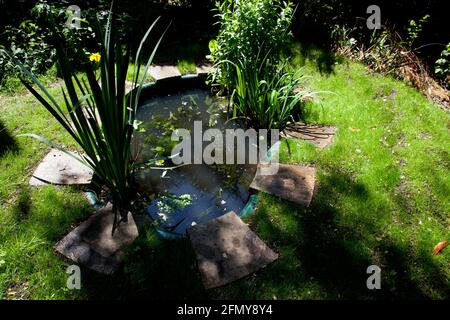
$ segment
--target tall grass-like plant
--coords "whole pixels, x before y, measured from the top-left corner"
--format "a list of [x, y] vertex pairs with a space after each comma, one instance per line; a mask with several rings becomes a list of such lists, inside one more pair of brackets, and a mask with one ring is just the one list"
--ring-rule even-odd
[[224, 61], [224, 63], [228, 63], [236, 69], [236, 84], [231, 97], [231, 101], [233, 109], [233, 117], [245, 117], [253, 127], [257, 127], [271, 129], [284, 129], [289, 121], [295, 121], [294, 117], [300, 114], [302, 102], [313, 94], [305, 90], [300, 89], [304, 77], [296, 77], [295, 74], [287, 70], [287, 64], [285, 63], [278, 65], [275, 73], [264, 73], [264, 64], [270, 63], [270, 60], [264, 58], [260, 66], [252, 66], [241, 59], [236, 63], [229, 61]]
[[[139, 71], [142, 60], [142, 48], [157, 20], [150, 26], [141, 42], [136, 54], [132, 90], [129, 97], [125, 92], [125, 83], [130, 57], [130, 47], [126, 44], [122, 44], [116, 35], [113, 19], [114, 13], [114, 5], [112, 3], [105, 29], [101, 27], [98, 19], [93, 27], [100, 51], [89, 59], [86, 54], [86, 62], [83, 66], [84, 75], [79, 77], [74, 70], [66, 55], [62, 37], [55, 42], [58, 62], [65, 86], [62, 90], [65, 106], [65, 110], [32, 73], [19, 61], [9, 53], [5, 52], [22, 70], [27, 77], [21, 80], [24, 85], [36, 98], [66, 130], [80, 146], [86, 155], [77, 159], [91, 168], [99, 179], [109, 190], [115, 215], [115, 222], [113, 230], [121, 218], [125, 221], [129, 210], [132, 188], [132, 175], [134, 168], [131, 149], [131, 144], [133, 133], [137, 126], [135, 120], [137, 107], [146, 74], [164, 34], [159, 39], [145, 65], [144, 75], [138, 80]], [[33, 134], [24, 134], [38, 139], [64, 151], [60, 147], [40, 136]], [[37, 86], [38, 90], [31, 85]]]

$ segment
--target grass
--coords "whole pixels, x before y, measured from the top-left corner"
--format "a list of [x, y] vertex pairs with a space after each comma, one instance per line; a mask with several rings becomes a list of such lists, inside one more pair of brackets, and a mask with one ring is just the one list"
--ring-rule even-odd
[[[4, 82], [0, 86], [0, 95], [15, 95], [13, 94], [28, 92], [26, 88], [22, 84], [18, 78], [12, 75], [10, 75], [5, 77]], [[57, 68], [54, 64], [47, 72], [39, 77], [39, 78], [43, 85], [48, 86], [53, 85], [57, 76]]]
[[[280, 259], [258, 275], [232, 285], [216, 292], [219, 297], [234, 298], [322, 299], [432, 298], [441, 299], [450, 297], [450, 271], [448, 267], [450, 253], [448, 249], [440, 256], [432, 256], [433, 246], [449, 237], [449, 223], [450, 201], [448, 197], [450, 184], [449, 167], [449, 115], [437, 106], [429, 104], [421, 94], [401, 82], [369, 73], [361, 64], [344, 61], [333, 63], [329, 72], [321, 72], [316, 58], [320, 51], [308, 50], [312, 60], [296, 54], [293, 63], [304, 73], [312, 76], [309, 86], [319, 91], [333, 91], [329, 94], [322, 94], [320, 104], [309, 105], [305, 114], [310, 122], [336, 125], [339, 131], [332, 146], [320, 151], [305, 143], [291, 140], [283, 142], [280, 161], [288, 163], [314, 164], [317, 169], [319, 188], [310, 208], [304, 209], [262, 193], [258, 212], [249, 221], [253, 229], [281, 255]], [[374, 292], [366, 289], [366, 268], [374, 263], [382, 268], [382, 290]], [[294, 50], [301, 53], [301, 47]]]
[[196, 68], [196, 64], [192, 60], [184, 59], [180, 59], [179, 61], [178, 59], [176, 66], [181, 74], [183, 75], [188, 74], [195, 74], [197, 73]]
[[[193, 253], [187, 240], [164, 241], [155, 236], [150, 228], [143, 228], [138, 239], [129, 250], [123, 270], [113, 277], [107, 277], [82, 269], [82, 291], [68, 291], [65, 287], [67, 262], [55, 256], [52, 249], [54, 243], [91, 212], [78, 189], [65, 187], [27, 188], [27, 181], [33, 169], [48, 150], [46, 146], [27, 138], [14, 138], [16, 134], [28, 132], [38, 133], [73, 149], [75, 145], [40, 105], [30, 95], [0, 96], [0, 119], [11, 142], [0, 155], [0, 298], [27, 297], [37, 299], [147, 298], [156, 299], [173, 298], [320, 299], [337, 299], [450, 298], [450, 251], [447, 247], [439, 257], [432, 255], [433, 245], [450, 237], [449, 168], [449, 136], [450, 118], [448, 113], [431, 104], [417, 91], [401, 82], [371, 73], [360, 64], [337, 59], [317, 49], [295, 47], [292, 61], [299, 73], [311, 76], [309, 86], [315, 91], [325, 91], [317, 102], [309, 104], [305, 111], [305, 118], [310, 122], [335, 125], [339, 129], [332, 145], [324, 150], [316, 150], [312, 145], [292, 140], [283, 142], [280, 160], [287, 163], [313, 164], [317, 167], [318, 190], [310, 207], [306, 209], [261, 193], [257, 212], [246, 220], [254, 231], [280, 254], [280, 258], [259, 272], [225, 287], [205, 292], [201, 285]], [[382, 268], [382, 290], [371, 291], [366, 288], [366, 268], [373, 263]]]
[[[134, 67], [134, 63], [131, 63], [130, 61], [127, 72], [126, 81], [131, 82], [133, 82]], [[139, 72], [139, 79], [141, 79], [145, 72], [145, 65], [141, 65]], [[154, 80], [152, 76], [147, 72], [145, 79], [146, 82], [153, 82]]]
[[[39, 133], [75, 151], [75, 145], [65, 132], [39, 103], [30, 94], [20, 93], [14, 96], [0, 96], [0, 122], [8, 129], [9, 144], [4, 146], [0, 157], [0, 299], [21, 297], [58, 299], [72, 297], [65, 287], [66, 279], [65, 268], [67, 264], [54, 255], [52, 248], [55, 242], [77, 222], [88, 216], [90, 210], [79, 189], [67, 187], [60, 188], [48, 187], [37, 189], [28, 187], [28, 180], [34, 168], [48, 150], [47, 146], [29, 138], [15, 136], [21, 133]], [[51, 89], [52, 93], [59, 93], [60, 89], [56, 87]]]

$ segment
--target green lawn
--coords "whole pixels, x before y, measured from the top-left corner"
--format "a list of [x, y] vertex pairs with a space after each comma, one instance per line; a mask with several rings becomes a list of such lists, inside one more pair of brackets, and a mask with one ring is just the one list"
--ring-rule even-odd
[[[433, 245], [450, 237], [449, 163], [450, 137], [450, 118], [448, 113], [429, 103], [420, 93], [403, 83], [368, 72], [362, 65], [337, 59], [318, 50], [296, 47], [291, 61], [301, 74], [311, 75], [308, 86], [315, 91], [321, 91], [320, 100], [306, 106], [305, 117], [310, 122], [336, 125], [339, 129], [333, 145], [323, 150], [317, 150], [310, 145], [290, 140], [282, 143], [281, 161], [288, 163], [316, 164], [318, 190], [309, 209], [305, 209], [261, 193], [257, 212], [247, 219], [253, 230], [281, 255], [277, 261], [254, 275], [222, 288], [206, 292], [201, 285], [192, 251], [187, 240], [167, 241], [159, 239], [150, 228], [144, 228], [127, 255], [124, 269], [113, 277], [102, 276], [88, 270], [82, 270], [82, 291], [70, 291], [65, 288], [67, 262], [54, 255], [53, 244], [91, 212], [80, 191], [69, 187], [34, 189], [27, 188], [27, 182], [33, 169], [48, 150], [46, 146], [29, 138], [13, 137], [20, 133], [37, 133], [73, 149], [75, 145], [64, 132], [32, 96], [22, 93], [0, 96], [0, 136], [2, 145], [7, 143], [10, 148], [0, 147], [0, 298], [68, 299], [73, 298], [172, 298], [319, 299], [450, 298], [450, 247], [439, 256], [432, 255]], [[366, 288], [366, 268], [373, 263], [382, 268], [382, 290], [371, 291]]]

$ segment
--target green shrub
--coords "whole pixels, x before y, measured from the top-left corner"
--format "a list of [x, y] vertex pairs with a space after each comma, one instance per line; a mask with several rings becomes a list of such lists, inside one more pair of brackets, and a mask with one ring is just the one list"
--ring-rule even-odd
[[446, 82], [446, 86], [450, 88], [450, 43], [448, 43], [445, 49], [441, 52], [440, 57], [435, 63], [435, 74]]
[[[41, 27], [40, 27], [31, 20], [25, 20], [17, 28], [15, 27], [7, 26], [3, 32], [2, 37], [6, 38], [9, 44], [9, 50], [19, 59], [24, 62], [27, 67], [36, 74], [42, 74], [54, 64], [55, 51], [44, 41], [44, 35]], [[8, 59], [0, 57], [0, 67], [2, 70], [3, 78], [7, 75], [15, 74], [19, 71], [13, 63]]]
[[216, 70], [213, 74], [212, 81], [222, 87], [231, 96], [232, 116], [246, 119], [251, 126], [268, 129], [278, 128], [282, 130], [290, 119], [295, 120], [295, 116], [299, 115], [302, 99], [308, 93], [299, 90], [301, 78], [297, 78], [287, 69], [287, 65], [282, 58], [283, 52], [291, 38], [290, 26], [295, 9], [288, 3], [275, 0], [260, 0], [238, 1], [229, 0], [216, 3], [220, 25], [220, 29], [217, 39], [210, 42], [211, 59], [216, 63]]
[[[82, 47], [86, 48], [87, 44], [90, 44], [90, 48], [95, 48], [97, 44], [94, 39], [93, 32], [91, 28], [85, 23], [81, 23], [81, 28], [75, 29], [69, 27], [66, 23], [71, 14], [64, 4], [49, 4], [45, 1], [40, 1], [31, 10], [28, 17], [17, 26], [10, 25], [6, 27], [0, 38], [1, 48], [8, 50], [12, 55], [20, 61], [31, 71], [36, 75], [43, 75], [53, 66], [56, 61], [55, 43], [63, 36], [65, 50], [74, 67], [81, 65], [84, 57], [83, 54], [74, 55], [78, 52], [77, 48]], [[12, 78], [20, 76], [21, 70], [10, 59], [0, 56], [0, 83], [4, 84], [7, 78]]]
[[[216, 39], [210, 42], [211, 59], [215, 63], [226, 60], [236, 62], [242, 58], [250, 65], [260, 65], [263, 58], [267, 60], [266, 68], [272, 68], [274, 72], [278, 63], [282, 52], [291, 38], [291, 34], [289, 30], [294, 11], [290, 4], [277, 0], [248, 0], [244, 1], [234, 0], [226, 0], [216, 3], [217, 18], [219, 18], [220, 30]], [[215, 80], [226, 89], [234, 89], [236, 70], [231, 64], [219, 64]]]

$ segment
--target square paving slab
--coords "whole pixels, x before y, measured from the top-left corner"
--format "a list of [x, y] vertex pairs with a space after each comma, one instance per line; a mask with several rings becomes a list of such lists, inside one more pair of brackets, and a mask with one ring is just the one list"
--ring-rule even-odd
[[300, 139], [311, 143], [315, 145], [320, 149], [322, 149], [331, 144], [334, 136], [336, 132], [336, 127], [330, 126], [310, 125], [298, 124], [294, 124], [289, 126], [282, 132], [282, 136]]
[[106, 274], [112, 274], [117, 270], [120, 264], [120, 260], [124, 252], [123, 250], [137, 238], [138, 234], [138, 230], [131, 213], [128, 213], [128, 222], [121, 222], [112, 236], [112, 228], [114, 220], [114, 215], [112, 211], [112, 205], [110, 204], [100, 210], [82, 223], [56, 244], [55, 250], [59, 253], [71, 260], [98, 272]]
[[310, 166], [279, 164], [279, 168], [277, 173], [273, 175], [261, 175], [261, 169], [263, 165], [259, 165], [255, 176], [250, 186], [250, 188], [272, 194], [279, 197], [305, 206], [309, 206], [314, 192], [315, 180], [315, 168]]
[[214, 69], [212, 65], [202, 64], [204, 65], [200, 65], [196, 67], [196, 70], [197, 74], [204, 74], [208, 73]]
[[166, 78], [175, 77], [181, 76], [181, 74], [176, 66], [168, 65], [151, 65], [148, 72], [152, 77], [153, 79], [158, 80]]
[[56, 149], [52, 149], [44, 158], [40, 163], [33, 174], [29, 182], [30, 185], [39, 186], [49, 184], [65, 185], [66, 184], [89, 184], [91, 181], [93, 173], [91, 169], [87, 167], [75, 159], [64, 153]]
[[199, 271], [200, 271], [203, 283], [206, 289], [214, 288], [225, 285], [231, 282], [244, 277], [264, 267], [278, 258], [278, 254], [273, 251], [232, 211], [231, 212], [202, 224], [195, 225], [188, 229], [188, 234], [197, 257]]

